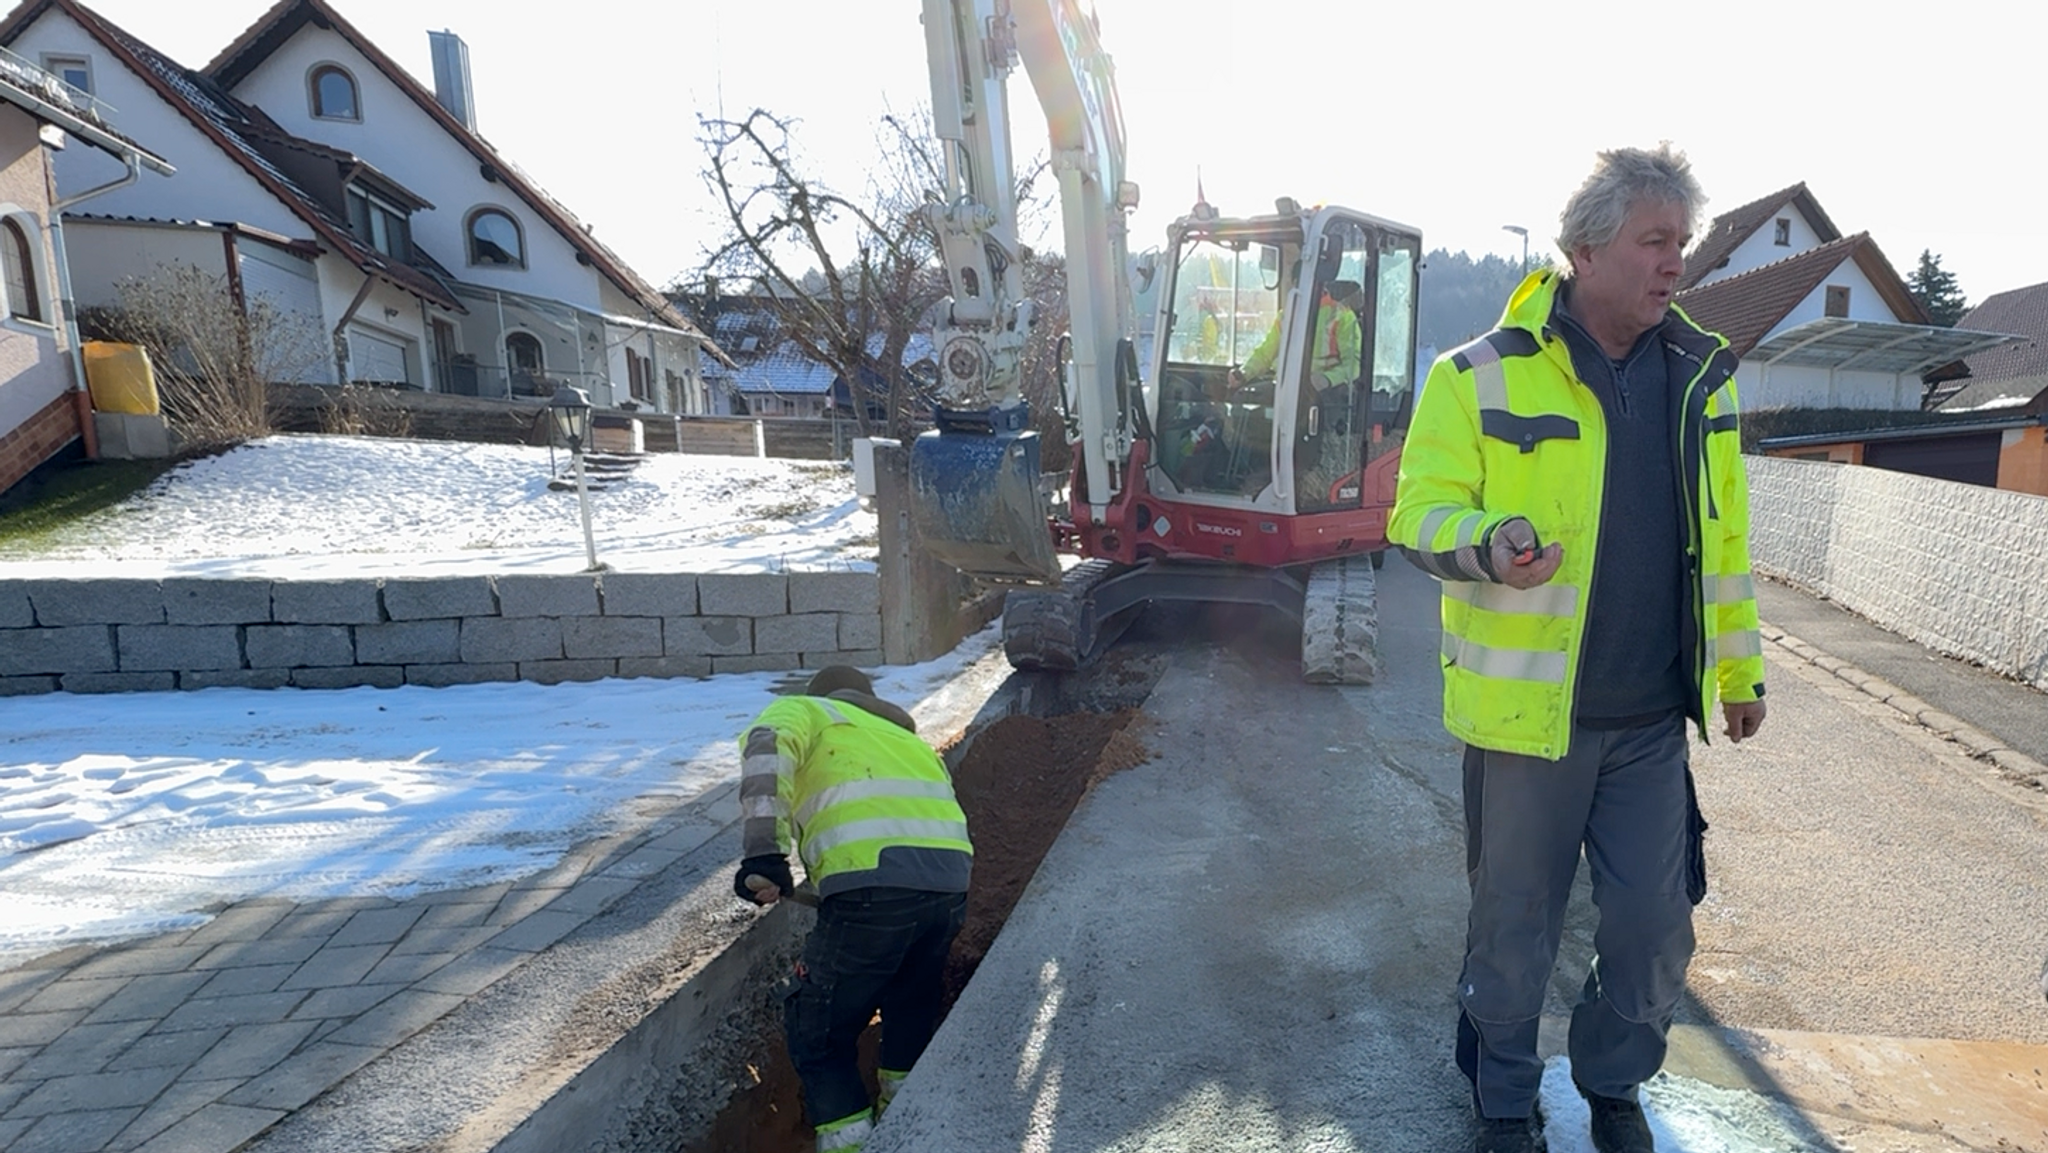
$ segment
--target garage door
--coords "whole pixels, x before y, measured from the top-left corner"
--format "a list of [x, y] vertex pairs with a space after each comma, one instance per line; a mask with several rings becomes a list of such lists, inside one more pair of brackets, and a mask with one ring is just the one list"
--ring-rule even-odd
[[1993, 431], [1985, 433], [1873, 442], [1866, 444], [1864, 462], [1868, 466], [1996, 488], [2001, 441], [2001, 433]]
[[409, 362], [408, 342], [370, 333], [358, 328], [350, 328], [349, 333], [349, 346], [352, 380], [385, 383], [410, 383], [407, 367]]

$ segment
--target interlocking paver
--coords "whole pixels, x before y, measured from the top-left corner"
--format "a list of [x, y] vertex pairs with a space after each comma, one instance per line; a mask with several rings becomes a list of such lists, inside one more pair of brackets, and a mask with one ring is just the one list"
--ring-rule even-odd
[[182, 972], [208, 951], [205, 945], [145, 945], [112, 951], [81, 964], [69, 974], [72, 978], [86, 979]]
[[201, 998], [245, 994], [274, 992], [299, 966], [293, 963], [230, 967], [213, 971], [208, 981], [193, 996]]
[[358, 983], [389, 951], [389, 944], [378, 944], [341, 947], [327, 947], [314, 954], [282, 984], [282, 990], [298, 990], [344, 986]]
[[561, 912], [594, 914], [603, 910], [637, 887], [638, 881], [633, 878], [592, 876], [584, 878], [548, 906], [547, 912]]
[[261, 898], [238, 903], [215, 916], [212, 920], [192, 932], [185, 943], [213, 945], [223, 942], [253, 940], [260, 938], [296, 907], [293, 902], [272, 898]]
[[85, 1020], [89, 1025], [122, 1020], [156, 1020], [167, 1016], [209, 980], [210, 974], [203, 972], [181, 972], [165, 974], [152, 974], [136, 978], [92, 1012]]
[[499, 882], [488, 885], [459, 889], [440, 890], [413, 898], [410, 903], [430, 906], [479, 903], [491, 905], [501, 900], [514, 887], [512, 882]]
[[95, 956], [99, 950], [93, 945], [81, 944], [66, 947], [31, 959], [21, 964], [17, 970], [30, 972], [50, 970], [67, 970], [78, 964]]
[[136, 1153], [227, 1153], [243, 1144], [284, 1116], [281, 1110], [239, 1107], [214, 1101], [137, 1148]]
[[241, 1026], [233, 1029], [201, 1059], [182, 1074], [184, 1078], [202, 1080], [253, 1077], [267, 1070], [288, 1056], [313, 1031], [314, 1023], [307, 1021], [286, 1021], [272, 1024]]
[[[4, 1114], [10, 1110], [15, 1103], [28, 1094], [39, 1082], [10, 1080], [0, 1082], [0, 1114]], [[18, 1050], [14, 1052], [24, 1052], [32, 1055], [35, 1050]], [[0, 1143], [0, 1149], [4, 1149], [5, 1145]]]
[[336, 988], [317, 990], [292, 1012], [291, 1020], [321, 1021], [331, 1019], [339, 1023], [359, 1015], [404, 989], [404, 984], [361, 984]]
[[465, 999], [459, 995], [407, 990], [358, 1018], [330, 1036], [329, 1043], [363, 1045], [382, 1049], [394, 1046], [462, 1004]]
[[93, 1009], [118, 992], [133, 979], [126, 977], [96, 979], [59, 979], [48, 983], [20, 1005], [20, 1011], [30, 1013], [76, 1009]]
[[150, 1021], [130, 1021], [97, 1025], [79, 1025], [69, 1029], [53, 1040], [32, 1058], [20, 1066], [12, 1077], [22, 1080], [44, 1080], [57, 1077], [99, 1072], [151, 1027]]
[[392, 947], [390, 954], [392, 958], [421, 953], [455, 953], [464, 952], [484, 944], [499, 932], [497, 928], [473, 926], [472, 927], [415, 929]]
[[566, 854], [553, 865], [516, 883], [515, 890], [538, 890], [566, 888], [584, 875], [602, 856], [602, 845], [589, 845], [580, 847]]
[[52, 1078], [41, 1083], [9, 1111], [9, 1117], [26, 1117], [93, 1109], [119, 1108], [145, 1105], [175, 1079], [180, 1070], [175, 1068], [151, 1068]]
[[329, 947], [355, 946], [393, 943], [403, 937], [426, 910], [419, 907], [400, 906], [395, 908], [367, 910], [356, 913], [329, 941]]
[[0, 1113], [5, 1111], [6, 1101], [4, 1096], [5, 1084], [4, 1079], [23, 1063], [39, 1051], [39, 1047], [19, 1047], [21, 1048], [0, 1049]]
[[592, 914], [583, 912], [555, 911], [551, 909], [534, 913], [506, 928], [492, 941], [493, 946], [505, 949], [529, 952], [537, 952], [548, 947], [588, 920]]
[[16, 969], [0, 973], [0, 1012], [7, 1012], [22, 1004], [62, 975], [58, 972], [47, 970]]
[[214, 1028], [152, 1033], [141, 1037], [130, 1048], [108, 1063], [107, 1071], [155, 1067], [175, 1067], [181, 1070], [198, 1060], [229, 1031], [224, 1026]]
[[658, 874], [682, 857], [682, 853], [654, 848], [650, 845], [644, 846], [602, 870], [599, 876], [608, 878], [612, 877], [640, 879]]
[[265, 934], [266, 939], [271, 940], [306, 937], [328, 938], [354, 916], [356, 910], [331, 908], [324, 905], [303, 908], [283, 918]]
[[378, 963], [362, 980], [370, 983], [409, 985], [439, 969], [459, 955], [455, 950], [429, 953], [414, 953], [388, 956]]
[[228, 942], [212, 947], [191, 966], [196, 969], [214, 969], [279, 964], [299, 964], [314, 954], [325, 944], [325, 934], [281, 937], [271, 936], [260, 940]]
[[666, 831], [650, 840], [646, 847], [654, 850], [687, 853], [693, 851], [722, 832], [725, 826], [700, 816], [693, 816], [672, 829]]
[[47, 1044], [86, 1016], [86, 1010], [65, 1010], [67, 1011], [33, 1014], [17, 1014], [0, 1017], [0, 1047], [39, 1047]]
[[285, 1019], [306, 995], [302, 990], [193, 1000], [180, 1006], [164, 1019], [164, 1030], [174, 1030], [269, 1023]]
[[6, 1147], [11, 1153], [97, 1153], [144, 1110], [139, 1106], [110, 1109], [97, 1109], [47, 1115]]
[[528, 953], [486, 946], [457, 959], [420, 982], [419, 987], [425, 990], [467, 996], [473, 995], [520, 966], [530, 957]]
[[271, 1109], [293, 1110], [298, 1108], [380, 1055], [384, 1050], [370, 1046], [339, 1044], [324, 1039], [303, 1049], [261, 1076], [228, 1094], [223, 1100], [226, 1104]]
[[19, 1119], [15, 1120], [0, 1120], [0, 1149], [11, 1149], [14, 1141], [19, 1135], [37, 1123], [36, 1119]]
[[169, 1087], [110, 1143], [108, 1148], [115, 1153], [131, 1149], [157, 1135], [242, 1083], [241, 1078], [215, 1081], [178, 1081]]
[[507, 894], [497, 907], [486, 919], [484, 925], [500, 926], [513, 924], [544, 908], [563, 892], [566, 888], [548, 888], [544, 889], [519, 889]]
[[420, 932], [481, 926], [493, 911], [497, 901], [495, 897], [491, 902], [436, 905], [429, 906], [409, 936], [417, 936]]

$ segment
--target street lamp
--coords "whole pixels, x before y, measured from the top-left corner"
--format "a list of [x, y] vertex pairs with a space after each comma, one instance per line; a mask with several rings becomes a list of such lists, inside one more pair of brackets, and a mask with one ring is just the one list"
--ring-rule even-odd
[[1522, 273], [1525, 278], [1529, 270], [1528, 251], [1528, 229], [1523, 226], [1512, 224], [1501, 225], [1503, 230], [1520, 236], [1522, 243], [1522, 262], [1521, 267]]
[[557, 386], [548, 404], [552, 431], [563, 438], [571, 454], [588, 562], [586, 571], [595, 572], [600, 570], [595, 551], [593, 528], [583, 463], [583, 446], [589, 434], [592, 407], [587, 394], [584, 390], [564, 384]]

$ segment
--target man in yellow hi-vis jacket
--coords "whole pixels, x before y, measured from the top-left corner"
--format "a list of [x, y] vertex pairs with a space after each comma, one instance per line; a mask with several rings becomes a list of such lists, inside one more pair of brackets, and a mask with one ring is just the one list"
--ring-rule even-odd
[[1703, 197], [1683, 156], [1669, 149], [1608, 151], [1563, 211], [1560, 241], [1570, 272], [1531, 274], [1512, 295], [1499, 328], [1434, 363], [1407, 437], [1389, 538], [1442, 583], [1445, 726], [1468, 745], [1463, 775], [1472, 906], [1460, 986], [1457, 1061], [1474, 1086], [1479, 1153], [1528, 1153], [1537, 1147], [1530, 1121], [1542, 1073], [1536, 1034], [1581, 848], [1591, 867], [1599, 916], [1595, 958], [1568, 1034], [1573, 1078], [1591, 1108], [1593, 1145], [1603, 1153], [1653, 1153], [1652, 1139], [1636, 1088], [1658, 1070], [1694, 943], [1691, 914], [1706, 885], [1685, 729], [1689, 717], [1705, 739], [1717, 699], [1732, 742], [1754, 735], [1764, 719], [1763, 665], [1747, 548], [1748, 508], [1736, 413], [1735, 360], [1723, 338], [1698, 328], [1671, 301]]
[[[915, 722], [902, 708], [874, 696], [871, 680], [857, 669], [833, 665], [814, 674], [804, 695], [779, 698], [764, 710], [743, 735], [742, 796], [744, 854], [733, 885], [741, 898], [768, 904], [795, 890], [787, 855], [793, 840], [818, 899], [818, 916], [785, 1004], [785, 1035], [820, 1153], [849, 1153], [861, 1149], [880, 1106], [885, 1106], [935, 1033], [941, 1001], [941, 971], [951, 943], [964, 922], [972, 853], [965, 819], [942, 759], [915, 734]], [[878, 1008], [882, 1017], [879, 1102], [871, 1102], [856, 1065], [857, 1039]]]

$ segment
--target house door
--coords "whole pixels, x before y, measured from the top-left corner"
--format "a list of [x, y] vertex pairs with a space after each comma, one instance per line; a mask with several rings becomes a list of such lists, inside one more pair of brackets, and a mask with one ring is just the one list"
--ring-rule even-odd
[[434, 346], [434, 373], [436, 388], [445, 393], [454, 391], [452, 365], [457, 352], [454, 325], [435, 317], [432, 321], [432, 331]]
[[506, 335], [505, 344], [511, 391], [514, 395], [538, 396], [546, 394], [544, 378], [545, 367], [542, 346], [537, 338], [526, 332], [515, 332]]

